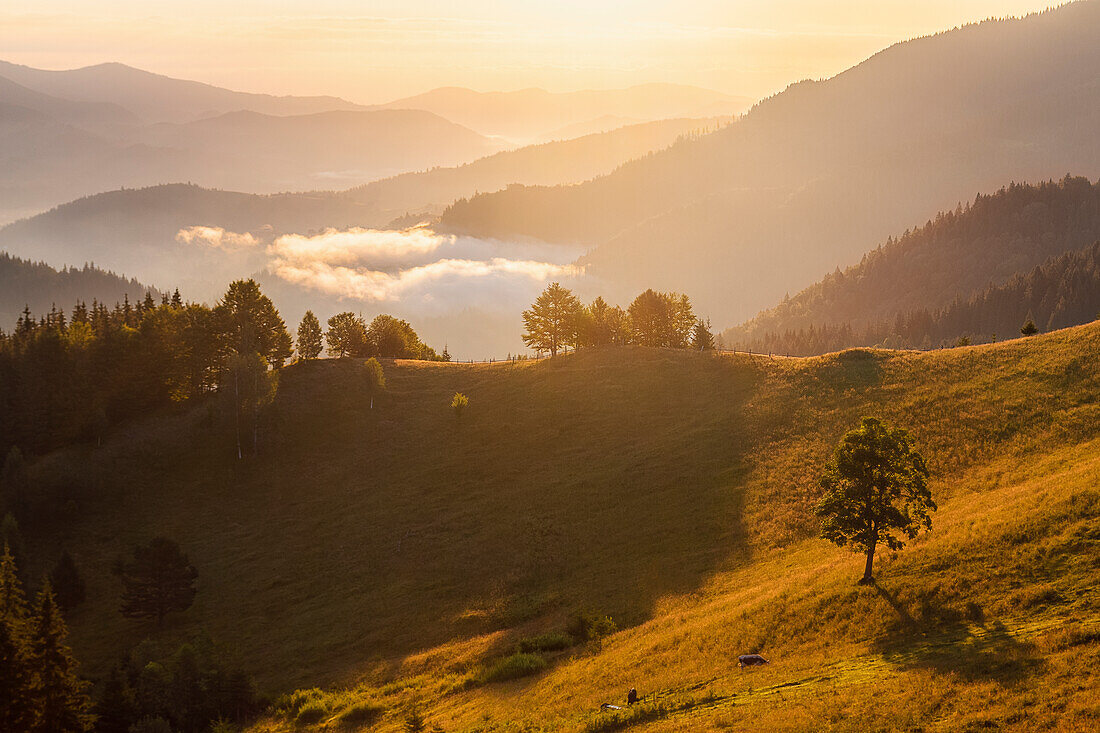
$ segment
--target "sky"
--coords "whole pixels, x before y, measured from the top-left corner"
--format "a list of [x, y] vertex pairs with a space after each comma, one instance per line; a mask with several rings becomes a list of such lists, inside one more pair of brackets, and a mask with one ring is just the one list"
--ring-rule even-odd
[[554, 91], [622, 87], [651, 81], [690, 84], [757, 99], [781, 90], [795, 80], [832, 76], [892, 43], [990, 17], [1015, 16], [1042, 9], [1050, 3], [1021, 0], [701, 0], [549, 0], [543, 3], [520, 0], [371, 0], [139, 0], [12, 0], [0, 4], [0, 59], [48, 69], [62, 69], [115, 61], [164, 74], [242, 90], [280, 94], [332, 94], [362, 103], [383, 102], [442, 86], [463, 86], [485, 91], [540, 87]]

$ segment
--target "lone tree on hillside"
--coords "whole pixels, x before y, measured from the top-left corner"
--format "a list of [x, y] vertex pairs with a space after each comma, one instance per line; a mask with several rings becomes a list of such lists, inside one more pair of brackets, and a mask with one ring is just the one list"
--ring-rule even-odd
[[1025, 337], [1034, 335], [1038, 333], [1038, 329], [1032, 319], [1028, 318], [1024, 325], [1021, 327], [1020, 332]]
[[373, 402], [375, 395], [385, 389], [385, 377], [380, 363], [373, 357], [364, 362], [361, 369], [364, 379], [364, 388], [370, 401], [370, 408], [373, 409]]
[[579, 321], [583, 310], [579, 299], [569, 290], [556, 282], [549, 285], [538, 297], [530, 309], [523, 312], [523, 318], [526, 331], [522, 337], [526, 345], [539, 351], [548, 351], [554, 357], [560, 349], [576, 343]]
[[876, 547], [882, 543], [895, 550], [905, 545], [900, 535], [912, 539], [921, 528], [931, 529], [930, 511], [937, 509], [927, 485], [928, 471], [923, 457], [915, 449], [906, 431], [890, 428], [875, 418], [864, 417], [859, 428], [848, 432], [841, 440], [825, 469], [820, 482], [825, 492], [815, 511], [822, 520], [822, 536], [840, 546], [850, 545], [854, 551], [866, 553], [866, 567], [860, 584], [874, 584], [872, 569]]
[[135, 547], [131, 561], [116, 563], [115, 573], [121, 577], [124, 587], [120, 612], [128, 618], [143, 619], [156, 618], [159, 627], [167, 614], [174, 611], [183, 611], [190, 607], [196, 593], [195, 583], [197, 572], [175, 542], [159, 536], [145, 545]]
[[305, 360], [314, 359], [320, 355], [323, 346], [321, 325], [312, 311], [307, 310], [297, 330], [297, 348], [300, 358]]

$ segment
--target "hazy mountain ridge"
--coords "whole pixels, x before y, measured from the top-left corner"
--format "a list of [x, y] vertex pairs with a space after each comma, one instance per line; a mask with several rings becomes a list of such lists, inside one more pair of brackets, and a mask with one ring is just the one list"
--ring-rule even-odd
[[55, 306], [66, 313], [78, 301], [83, 301], [90, 306], [93, 300], [112, 305], [128, 296], [131, 302], [138, 302], [147, 292], [159, 297], [159, 291], [138, 282], [88, 264], [81, 267], [68, 267], [56, 269], [44, 263], [21, 259], [0, 251], [0, 330], [11, 331], [24, 308], [29, 308], [33, 316], [38, 317], [48, 312]]
[[[238, 233], [250, 232], [267, 241], [281, 233], [314, 233], [325, 228], [382, 227], [407, 212], [424, 212], [430, 218], [456, 197], [520, 182], [588, 179], [694, 131], [717, 125], [718, 121], [684, 119], [647, 123], [571, 140], [542, 144], [499, 153], [455, 168], [438, 168], [389, 178], [341, 192], [325, 191], [263, 195], [209, 189], [191, 185], [161, 185], [139, 190], [122, 190], [87, 196], [0, 229], [0, 247], [23, 256], [42, 258], [59, 265], [91, 259], [125, 271], [156, 269], [155, 279], [174, 273], [192, 283], [204, 273], [218, 253], [210, 252], [196, 264], [188, 261], [174, 239], [181, 229], [196, 225], [218, 227]], [[376, 114], [397, 115], [430, 113], [395, 111]]]
[[336, 187], [432, 166], [460, 164], [497, 151], [502, 145], [431, 113], [418, 110], [333, 110], [301, 115], [273, 115], [249, 110], [229, 112], [187, 123], [162, 123], [147, 126], [109, 117], [116, 108], [49, 97], [0, 80], [0, 189], [7, 193], [0, 205], [0, 217], [16, 218], [30, 210], [88, 194], [123, 187], [149, 186], [168, 182], [195, 181], [209, 187], [241, 189], [259, 193]]
[[70, 70], [53, 71], [0, 61], [0, 76], [41, 93], [76, 101], [93, 102], [108, 102], [131, 111], [146, 122], [181, 122], [229, 112], [248, 110], [274, 115], [296, 115], [335, 110], [362, 110], [367, 108], [336, 97], [318, 96], [313, 97], [279, 96], [235, 91], [200, 82], [173, 78], [117, 63], [107, 63]]
[[[745, 323], [723, 333], [729, 343], [762, 343], [767, 334], [844, 325], [857, 332], [885, 321], [892, 325], [895, 317], [920, 310], [936, 312], [958, 302], [963, 303], [1032, 270], [1055, 256], [1087, 247], [1100, 239], [1100, 182], [1067, 177], [1062, 180], [1034, 185], [1013, 184], [992, 194], [978, 195], [971, 204], [941, 213], [921, 227], [889, 240], [864, 256], [860, 264], [839, 270]], [[955, 335], [990, 333], [999, 329], [984, 328], [979, 320], [968, 329], [958, 315], [954, 320], [960, 330]], [[1064, 322], [1048, 323], [1050, 313], [1039, 326], [1045, 328], [1072, 325]]]
[[484, 191], [498, 190], [514, 184], [527, 185], [581, 182], [612, 170], [634, 159], [669, 146], [682, 136], [715, 129], [722, 124], [728, 124], [729, 119], [669, 119], [620, 127], [603, 133], [594, 133], [575, 138], [542, 143], [505, 151], [456, 167], [435, 169], [387, 178], [350, 189], [345, 193], [358, 201], [374, 205], [394, 216], [409, 211], [434, 210], [440, 212], [453, 201]]
[[674, 84], [645, 84], [624, 89], [590, 90], [557, 93], [535, 88], [506, 92], [480, 92], [458, 87], [445, 87], [387, 103], [382, 107], [426, 109], [485, 134], [527, 142], [535, 141], [568, 126], [589, 124], [602, 117], [616, 117], [643, 121], [684, 117], [707, 117], [736, 115], [748, 108], [753, 101], [745, 97], [736, 97], [697, 87]]
[[616, 284], [626, 294], [645, 284], [695, 293], [702, 310], [725, 322], [744, 317], [841, 264], [850, 263], [894, 231], [1011, 180], [1041, 180], [1071, 171], [1095, 177], [1100, 171], [1100, 3], [1077, 3], [1017, 20], [990, 21], [895, 45], [828, 81], [799, 83], [755, 106], [737, 122], [713, 134], [684, 143], [585, 184], [567, 187], [510, 189], [457, 203], [443, 215], [443, 224], [451, 230], [496, 237], [529, 236], [596, 246], [585, 260], [589, 273]]
[[755, 329], [750, 335], [738, 328], [728, 330], [723, 336], [727, 344], [735, 349], [800, 356], [818, 355], [863, 346], [890, 348], [926, 349], [962, 346], [1015, 338], [1029, 322], [1040, 332], [1051, 331], [1091, 322], [1100, 317], [1100, 239], [1092, 245], [1056, 256], [1027, 272], [1019, 273], [1003, 284], [989, 286], [966, 299], [960, 298], [941, 308], [922, 307], [898, 312], [895, 318], [854, 325], [850, 322], [836, 323], [827, 322], [774, 330]]

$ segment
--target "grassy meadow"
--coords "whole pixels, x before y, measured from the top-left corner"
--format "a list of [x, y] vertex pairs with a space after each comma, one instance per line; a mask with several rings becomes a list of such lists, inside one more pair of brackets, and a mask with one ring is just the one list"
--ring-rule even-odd
[[[89, 676], [102, 675], [120, 650], [145, 638], [176, 639], [204, 630], [233, 651], [273, 697], [286, 694], [255, 730], [401, 730], [413, 709], [444, 731], [768, 730], [1089, 730], [1100, 725], [1100, 385], [1100, 322], [1033, 338], [929, 353], [856, 350], [803, 360], [632, 348], [585, 351], [545, 361], [478, 365], [385, 362], [387, 390], [370, 405], [356, 360], [320, 360], [286, 368], [261, 435], [261, 455], [238, 462], [225, 410], [215, 399], [120, 429], [102, 444], [52, 453], [32, 467], [38, 486], [65, 499], [66, 511], [27, 535], [46, 538], [33, 556], [51, 557], [68, 547], [87, 580], [89, 600], [71, 618], [73, 648]], [[856, 587], [863, 558], [815, 538], [816, 479], [834, 444], [866, 414], [910, 430], [933, 470], [934, 528], [898, 553], [879, 552], [875, 587]], [[158, 533], [176, 539], [200, 572], [195, 606], [160, 629], [121, 618], [111, 563], [125, 549]], [[614, 619], [618, 632], [570, 646], [526, 641], [524, 657], [513, 655], [521, 641], [546, 633], [559, 639], [581, 613]], [[622, 703], [633, 685], [646, 699], [628, 712], [599, 713], [600, 702]], [[739, 671], [735, 657], [753, 651], [772, 660], [767, 668]], [[448, 407], [456, 390], [471, 400], [460, 419]]]

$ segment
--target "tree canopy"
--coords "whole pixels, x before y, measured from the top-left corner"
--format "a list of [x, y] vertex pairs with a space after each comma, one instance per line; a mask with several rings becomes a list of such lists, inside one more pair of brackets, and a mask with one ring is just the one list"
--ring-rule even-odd
[[297, 348], [300, 359], [316, 359], [320, 354], [323, 347], [321, 326], [317, 318], [311, 310], [307, 310], [302, 319], [297, 331]]
[[522, 337], [527, 346], [541, 352], [548, 352], [554, 357], [560, 349], [576, 344], [578, 329], [582, 308], [580, 301], [570, 290], [555, 282], [549, 285], [538, 297], [529, 309], [523, 312], [523, 320], [526, 329]]
[[822, 520], [822, 536], [840, 546], [848, 546], [867, 555], [865, 570], [861, 583], [873, 583], [872, 566], [876, 548], [880, 543], [896, 550], [904, 545], [904, 538], [915, 537], [920, 528], [931, 529], [930, 512], [936, 509], [927, 482], [929, 473], [924, 459], [914, 446], [906, 430], [889, 428], [874, 417], [864, 417], [859, 427], [845, 434], [825, 468], [820, 481], [824, 493], [817, 507], [817, 514]]
[[156, 537], [147, 544], [134, 547], [130, 560], [117, 562], [114, 572], [121, 578], [124, 588], [120, 611], [125, 617], [139, 619], [156, 619], [159, 626], [168, 613], [182, 611], [190, 607], [196, 593], [195, 583], [197, 572], [175, 542], [163, 537]]

